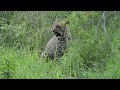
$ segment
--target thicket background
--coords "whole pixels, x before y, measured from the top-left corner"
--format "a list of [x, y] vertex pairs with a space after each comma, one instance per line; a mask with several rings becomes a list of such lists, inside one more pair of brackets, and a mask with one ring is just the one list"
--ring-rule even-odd
[[[0, 78], [3, 79], [52, 79], [50, 78], [57, 79], [76, 79], [83, 78], [81, 79], [108, 78], [120, 78], [120, 12], [118, 11], [0, 11]], [[68, 55], [66, 56], [61, 57], [59, 61], [49, 61], [47, 62], [41, 58], [41, 54], [43, 51], [49, 39], [54, 35], [52, 32], [52, 26], [56, 18], [61, 19], [67, 18], [70, 22], [69, 26], [72, 37], [72, 41], [70, 43], [70, 47]]]

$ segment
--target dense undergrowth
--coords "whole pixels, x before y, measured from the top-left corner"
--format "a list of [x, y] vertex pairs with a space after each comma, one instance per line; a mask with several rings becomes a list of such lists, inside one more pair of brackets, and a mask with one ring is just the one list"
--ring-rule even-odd
[[[0, 78], [3, 79], [52, 79], [50, 78], [57, 79], [91, 79], [102, 78], [100, 79], [107, 78], [105, 79], [114, 78], [120, 78], [120, 36], [120, 25], [119, 27], [120, 21], [120, 13], [118, 12], [107, 12], [106, 27], [107, 32], [105, 32], [103, 27], [102, 12], [100, 11], [42, 11], [11, 11], [1, 11], [0, 14], [0, 20], [1, 18], [0, 25]], [[67, 26], [69, 26], [72, 37], [72, 39], [70, 43], [70, 47], [67, 56], [65, 55], [62, 57], [57, 61], [52, 61], [50, 60], [47, 62], [41, 58], [41, 54], [44, 49], [46, 44], [51, 37], [53, 36], [52, 29], [52, 25], [56, 18], [64, 19], [65, 18], [69, 20], [71, 24]]]

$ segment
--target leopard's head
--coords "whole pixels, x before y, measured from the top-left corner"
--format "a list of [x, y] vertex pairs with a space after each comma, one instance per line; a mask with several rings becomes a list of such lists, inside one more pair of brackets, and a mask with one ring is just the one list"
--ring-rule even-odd
[[55, 21], [55, 23], [53, 27], [53, 33], [57, 36], [64, 36], [67, 32], [68, 29], [67, 29], [66, 25], [69, 24], [69, 21]]

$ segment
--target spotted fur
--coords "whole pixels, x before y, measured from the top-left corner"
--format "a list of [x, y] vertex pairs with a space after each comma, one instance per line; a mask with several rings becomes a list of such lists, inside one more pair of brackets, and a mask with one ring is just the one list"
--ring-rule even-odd
[[45, 50], [42, 54], [42, 56], [48, 58], [52, 59], [59, 58], [62, 56], [63, 56], [63, 54], [67, 51], [68, 51], [69, 44], [68, 46], [68, 44], [71, 39], [71, 37], [70, 30], [65, 26], [70, 23], [67, 21], [65, 22], [63, 23], [65, 24], [57, 23], [59, 22], [55, 23], [55, 24], [53, 28], [53, 31], [54, 35], [48, 42], [46, 46]]

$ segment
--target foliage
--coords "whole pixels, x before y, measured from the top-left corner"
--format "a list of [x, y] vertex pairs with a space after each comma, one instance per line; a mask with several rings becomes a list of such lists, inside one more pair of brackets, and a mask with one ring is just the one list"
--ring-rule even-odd
[[[50, 78], [57, 79], [63, 78], [66, 79], [71, 78], [69, 79], [86, 78], [120, 78], [120, 69], [119, 71], [120, 65], [119, 66], [120, 60], [120, 25], [119, 27], [120, 21], [120, 12], [118, 11], [105, 11], [107, 12], [106, 23], [106, 27], [107, 33], [104, 32], [103, 28], [102, 11], [1, 11], [0, 14], [0, 70], [0, 78], [8, 79], [13, 78], [17, 78], [24, 79], [28, 78], [32, 79], [37, 78], [35, 79], [41, 78], [41, 79], [45, 78], [50, 79]], [[72, 37], [72, 41], [70, 42], [70, 46], [68, 54], [63, 56], [57, 61], [52, 61], [50, 60], [47, 62], [41, 58], [41, 52], [44, 50], [45, 46], [49, 39], [53, 36], [52, 29], [53, 24], [56, 19], [56, 18], [66, 20], [66, 19], [70, 21], [70, 25], [68, 25], [68, 28], [69, 26]]]

